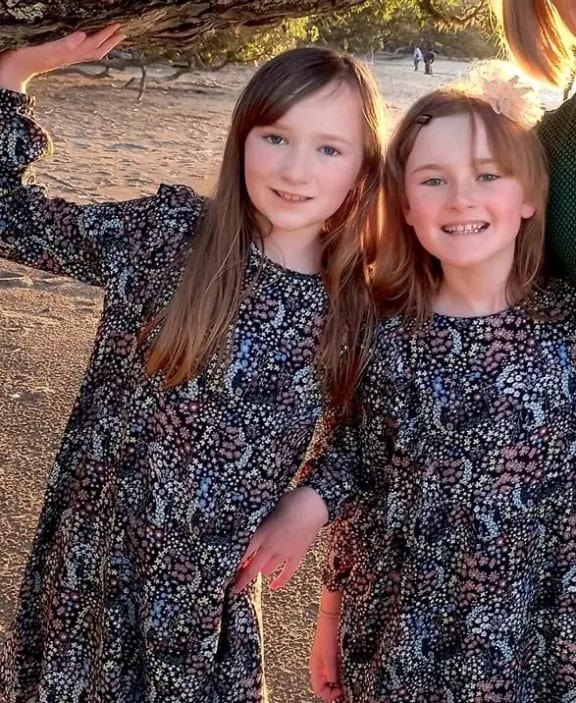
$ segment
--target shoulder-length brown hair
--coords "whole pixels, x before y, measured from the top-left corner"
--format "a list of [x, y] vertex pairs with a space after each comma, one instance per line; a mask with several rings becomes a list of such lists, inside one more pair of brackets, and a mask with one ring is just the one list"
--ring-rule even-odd
[[405, 220], [404, 211], [407, 204], [405, 181], [406, 164], [419, 133], [430, 121], [442, 117], [461, 114], [469, 116], [474, 131], [477, 118], [485, 125], [491, 151], [505, 174], [518, 178], [523, 186], [525, 198], [535, 206], [535, 215], [522, 222], [521, 229], [516, 239], [514, 264], [508, 282], [507, 296], [510, 304], [525, 300], [541, 276], [544, 263], [544, 245], [545, 213], [548, 188], [547, 164], [543, 148], [535, 131], [496, 113], [489, 103], [478, 97], [472, 97], [456, 87], [444, 87], [436, 90], [424, 96], [411, 107], [397, 126], [388, 147], [384, 169], [385, 234], [381, 241], [374, 285], [382, 314], [407, 314], [422, 322], [431, 315], [433, 300], [442, 280], [442, 273], [439, 261], [424, 249], [411, 226]]
[[504, 38], [513, 56], [526, 72], [538, 79], [557, 85], [564, 85], [573, 60], [573, 55], [570, 49], [575, 40], [562, 20], [560, 9], [553, 0], [494, 0], [494, 7], [501, 24]]
[[349, 193], [339, 210], [327, 221], [321, 234], [323, 279], [327, 290], [330, 307], [317, 358], [330, 397], [337, 406], [347, 407], [364, 366], [375, 318], [375, 310], [370, 283], [370, 266], [374, 258], [377, 239], [381, 231], [383, 135], [383, 104], [375, 80], [369, 70], [350, 56], [328, 49], [315, 47], [290, 50], [272, 59], [256, 72], [243, 91], [235, 107], [217, 186], [194, 240], [183, 275], [173, 298], [148, 329], [160, 325], [146, 364], [149, 375], [162, 370], [167, 387], [179, 384], [197, 375], [215, 353], [224, 364], [226, 335], [236, 319], [243, 292], [243, 276], [251, 242], [256, 238], [261, 246], [266, 233], [259, 229], [255, 209], [248, 196], [244, 178], [244, 146], [248, 134], [254, 127], [274, 124], [295, 104], [333, 82], [350, 84], [358, 93], [362, 103], [364, 122], [363, 161], [354, 190]]

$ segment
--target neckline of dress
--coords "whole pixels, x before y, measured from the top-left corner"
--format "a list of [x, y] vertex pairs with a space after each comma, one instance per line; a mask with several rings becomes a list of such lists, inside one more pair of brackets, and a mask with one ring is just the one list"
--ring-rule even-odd
[[261, 249], [255, 241], [251, 241], [250, 250], [265, 267], [287, 278], [298, 280], [316, 285], [322, 282], [322, 277], [320, 273], [306, 273], [288, 268], [270, 258]]

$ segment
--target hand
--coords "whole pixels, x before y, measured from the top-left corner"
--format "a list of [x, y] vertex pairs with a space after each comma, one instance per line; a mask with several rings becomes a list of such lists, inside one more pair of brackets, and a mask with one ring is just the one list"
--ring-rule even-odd
[[7, 88], [24, 91], [28, 81], [36, 75], [74, 64], [83, 63], [102, 59], [126, 37], [120, 31], [120, 25], [113, 24], [89, 35], [81, 31], [77, 31], [58, 40], [48, 42], [35, 46], [25, 46], [19, 49], [0, 52], [0, 85]]
[[315, 695], [327, 701], [337, 699], [344, 694], [340, 677], [338, 631], [339, 617], [327, 616], [320, 612], [319, 614], [309, 662], [310, 680]]
[[322, 526], [326, 524], [328, 517], [327, 507], [322, 498], [311, 487], [300, 487], [285, 493], [274, 509], [256, 530], [242, 560], [242, 565], [238, 573], [234, 590], [241, 591], [260, 572], [267, 576], [282, 567], [280, 572], [269, 586], [274, 589], [280, 588], [286, 584], [295, 573]]

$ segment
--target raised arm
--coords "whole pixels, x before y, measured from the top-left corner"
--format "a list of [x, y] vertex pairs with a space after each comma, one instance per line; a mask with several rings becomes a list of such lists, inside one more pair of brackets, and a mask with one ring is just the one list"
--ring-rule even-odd
[[[164, 232], [167, 239], [171, 236], [171, 219], [184, 221], [176, 224], [182, 229], [194, 220], [198, 206], [188, 189], [164, 189], [158, 195], [131, 201], [80, 205], [58, 198], [52, 199], [47, 196], [44, 188], [34, 183], [33, 163], [51, 152], [51, 140], [34, 118], [34, 100], [13, 88], [24, 89], [31, 76], [68, 64], [101, 57], [123, 38], [115, 26], [89, 36], [78, 32], [58, 41], [0, 54], [0, 92], [0, 256], [54, 273], [68, 275], [94, 285], [104, 285], [127, 265], [138, 266], [138, 256], [149, 256], [152, 247], [149, 238], [152, 233]], [[159, 226], [160, 219], [165, 219], [163, 226]]]
[[80, 63], [101, 60], [125, 38], [120, 29], [120, 25], [114, 24], [106, 27], [99, 31], [89, 35], [81, 31], [77, 31], [58, 40], [44, 43], [36, 46], [26, 46], [16, 50], [10, 50], [0, 53], [0, 86], [16, 92], [25, 93], [29, 81], [35, 76], [67, 66]]

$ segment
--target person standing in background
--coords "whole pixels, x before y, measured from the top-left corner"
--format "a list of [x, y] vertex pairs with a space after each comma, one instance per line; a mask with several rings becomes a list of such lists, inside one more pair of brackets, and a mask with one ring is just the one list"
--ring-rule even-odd
[[419, 64], [423, 59], [423, 54], [421, 48], [417, 45], [414, 50], [413, 57], [414, 67], [414, 71], [418, 71]]

